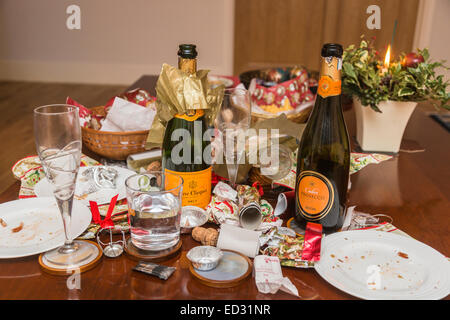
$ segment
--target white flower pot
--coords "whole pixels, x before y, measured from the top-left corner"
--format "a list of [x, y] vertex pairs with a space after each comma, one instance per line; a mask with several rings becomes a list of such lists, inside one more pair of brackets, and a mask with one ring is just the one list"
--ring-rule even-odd
[[396, 153], [399, 151], [404, 131], [411, 115], [417, 105], [417, 102], [383, 101], [378, 106], [382, 113], [376, 112], [369, 106], [363, 106], [358, 98], [354, 97], [353, 102], [356, 115], [357, 131], [356, 138], [361, 148], [365, 151], [370, 151]]

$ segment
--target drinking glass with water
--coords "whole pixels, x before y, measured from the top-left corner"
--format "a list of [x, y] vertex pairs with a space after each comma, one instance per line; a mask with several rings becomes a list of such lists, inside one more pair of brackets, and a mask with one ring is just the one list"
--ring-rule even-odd
[[168, 249], [178, 244], [180, 237], [181, 202], [182, 198], [183, 179], [180, 176], [173, 174], [156, 171], [130, 176], [125, 182], [127, 193], [131, 239], [132, 244], [136, 247], [143, 250], [156, 251]]

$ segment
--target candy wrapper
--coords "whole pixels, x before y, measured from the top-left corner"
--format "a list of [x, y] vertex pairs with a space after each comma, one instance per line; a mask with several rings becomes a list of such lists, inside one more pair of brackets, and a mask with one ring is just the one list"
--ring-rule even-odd
[[236, 188], [237, 193], [238, 197], [238, 204], [240, 207], [245, 205], [250, 202], [259, 202], [260, 200], [261, 194], [259, 190], [255, 187], [246, 185], [238, 185]]
[[229, 201], [236, 201], [237, 195], [238, 194], [236, 190], [235, 190], [229, 185], [221, 181], [219, 181], [215, 187], [213, 191], [213, 192], [219, 199]]
[[308, 261], [320, 261], [321, 248], [322, 230], [322, 225], [320, 224], [308, 222], [306, 228], [304, 238], [304, 244], [301, 259]]
[[302, 235], [298, 236], [290, 228], [275, 227], [260, 235], [260, 254], [278, 257], [282, 266], [302, 268], [309, 268], [314, 266], [313, 261], [307, 261], [302, 259], [302, 255], [304, 242], [304, 238]]
[[286, 292], [295, 296], [298, 296], [298, 290], [287, 277], [283, 277], [279, 259], [277, 257], [264, 255], [259, 255], [254, 258], [254, 272], [255, 282], [259, 292], [267, 294], [268, 293], [275, 294], [279, 290]]
[[[125, 100], [141, 106], [146, 107], [153, 106], [155, 101], [156, 101], [156, 97], [152, 97], [147, 91], [139, 88], [138, 88], [131, 90], [122, 94], [118, 96], [116, 96]], [[105, 111], [108, 112], [108, 108], [112, 106], [116, 97], [113, 97], [106, 103], [105, 107]]]
[[206, 208], [207, 213], [209, 217], [209, 222], [214, 222], [212, 223], [220, 224], [229, 222], [233, 223], [233, 221], [238, 222], [239, 220], [239, 209], [236, 203], [232, 201], [227, 200], [223, 200], [214, 195], [213, 195], [210, 202]]

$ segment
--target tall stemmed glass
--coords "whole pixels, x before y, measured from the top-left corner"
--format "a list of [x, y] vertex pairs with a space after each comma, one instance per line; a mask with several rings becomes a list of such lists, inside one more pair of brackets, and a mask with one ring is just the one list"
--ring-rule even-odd
[[231, 184], [234, 188], [236, 182], [239, 166], [245, 159], [245, 149], [246, 133], [250, 126], [251, 114], [251, 105], [249, 92], [245, 89], [237, 86], [236, 88], [226, 89], [224, 95], [223, 101], [216, 119], [215, 124], [219, 132], [218, 139], [223, 151], [228, 173], [228, 177]]
[[70, 231], [73, 199], [80, 161], [82, 144], [81, 139], [81, 130], [79, 122], [78, 108], [70, 105], [55, 105], [40, 106], [34, 110], [34, 132], [37, 151], [47, 178], [53, 190], [63, 221], [65, 236], [65, 242], [62, 247], [46, 252], [42, 258], [44, 263], [51, 267], [62, 269], [71, 269], [78, 268], [94, 260], [98, 253], [97, 247], [89, 242], [79, 241], [74, 241]]

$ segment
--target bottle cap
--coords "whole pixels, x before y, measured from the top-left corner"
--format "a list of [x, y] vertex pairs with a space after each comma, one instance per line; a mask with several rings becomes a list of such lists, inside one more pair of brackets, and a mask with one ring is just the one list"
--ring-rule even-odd
[[342, 45], [334, 43], [326, 43], [328, 44], [324, 44], [321, 51], [321, 56], [324, 57], [328, 57], [333, 56], [339, 58], [341, 58], [343, 53], [343, 49]]
[[186, 59], [195, 59], [197, 56], [196, 45], [190, 44], [180, 44], [179, 47], [178, 56], [179, 56]]

